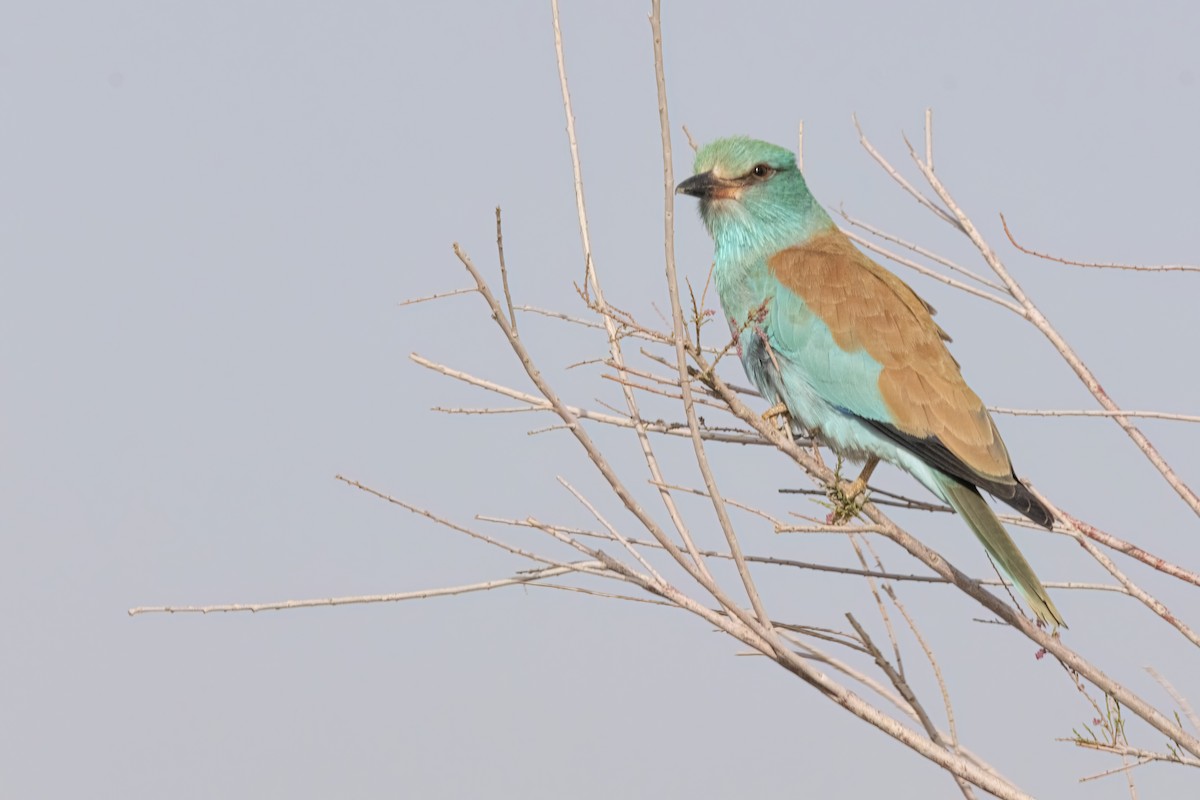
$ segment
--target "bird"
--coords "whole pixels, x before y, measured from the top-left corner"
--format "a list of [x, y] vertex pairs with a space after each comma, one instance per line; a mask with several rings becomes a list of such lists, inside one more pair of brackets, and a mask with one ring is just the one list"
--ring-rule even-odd
[[677, 185], [676, 193], [699, 198], [699, 213], [715, 245], [713, 280], [746, 374], [771, 406], [763, 418], [783, 415], [845, 459], [865, 462], [862, 474], [845, 490], [848, 498], [860, 494], [881, 459], [906, 471], [963, 518], [1002, 573], [1012, 581], [1038, 619], [1047, 626], [1066, 626], [1044, 586], [980, 492], [981, 488], [1043, 527], [1052, 528], [1053, 514], [1015, 474], [1005, 445], [985, 405], [962, 377], [960, 366], [947, 347], [950, 337], [934, 320], [935, 310], [898, 277], [861, 252], [812, 195], [791, 150], [763, 141], [736, 136], [716, 140], [697, 151], [693, 175]]

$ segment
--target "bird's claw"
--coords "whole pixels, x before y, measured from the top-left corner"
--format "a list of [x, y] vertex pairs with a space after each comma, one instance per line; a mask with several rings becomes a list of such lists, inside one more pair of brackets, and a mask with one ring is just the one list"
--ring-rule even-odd
[[761, 418], [766, 422], [782, 418], [783, 424], [780, 426], [787, 436], [794, 441], [790, 419], [790, 413], [787, 407], [784, 403], [780, 402], [774, 405], [762, 413]]
[[780, 402], [774, 405], [770, 408], [763, 412], [761, 416], [764, 421], [769, 421], [772, 419], [787, 415], [789, 414], [787, 406], [784, 403]]
[[856, 517], [868, 500], [869, 496], [865, 481], [856, 480], [852, 482], [839, 481], [827, 489], [827, 496], [832, 505], [832, 511], [829, 517], [830, 524], [840, 524]]
[[[839, 524], [856, 516], [869, 499], [868, 482], [878, 462], [878, 458], [870, 458], [861, 473], [855, 480], [848, 482], [840, 480], [840, 475], [835, 475], [835, 481], [826, 494], [833, 504], [833, 510], [830, 516], [831, 524]], [[837, 472], [840, 473], [840, 458]]]

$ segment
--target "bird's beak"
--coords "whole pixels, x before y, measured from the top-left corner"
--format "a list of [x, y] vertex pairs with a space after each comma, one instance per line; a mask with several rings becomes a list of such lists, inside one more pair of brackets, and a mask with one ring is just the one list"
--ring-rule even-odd
[[676, 193], [688, 195], [703, 199], [728, 199], [736, 196], [736, 192], [740, 187], [734, 182], [719, 178], [710, 171], [697, 174], [681, 182], [676, 188]]
[[676, 194], [684, 194], [700, 198], [708, 197], [712, 192], [716, 185], [716, 178], [710, 170], [709, 172], [699, 173], [679, 183], [676, 189]]

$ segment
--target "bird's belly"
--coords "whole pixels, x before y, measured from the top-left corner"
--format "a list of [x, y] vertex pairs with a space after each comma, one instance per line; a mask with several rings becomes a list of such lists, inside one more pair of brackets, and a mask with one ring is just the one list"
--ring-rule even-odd
[[718, 272], [718, 291], [732, 331], [738, 340], [738, 349], [746, 374], [770, 406], [783, 402], [793, 422], [846, 459], [861, 460], [873, 456], [903, 468], [940, 496], [930, 466], [862, 422], [861, 417], [825, 398], [831, 394], [818, 391], [819, 382], [807, 370], [821, 368], [837, 373], [842, 384], [859, 387], [856, 412], [886, 420], [881, 398], [872, 400], [881, 367], [864, 353], [847, 353], [839, 350], [826, 325], [795, 298], [783, 324], [790, 326], [791, 336], [786, 350], [771, 346], [773, 327], [781, 323], [776, 296], [745, 275], [734, 281]]
[[749, 332], [740, 338], [742, 362], [748, 376], [771, 406], [781, 401], [787, 408], [792, 420], [839, 455], [852, 461], [862, 461], [872, 456], [896, 465], [911, 473], [927, 485], [928, 467], [913, 455], [879, 434], [855, 415], [830, 403], [806, 379], [802, 369], [768, 346], [763, 335]]

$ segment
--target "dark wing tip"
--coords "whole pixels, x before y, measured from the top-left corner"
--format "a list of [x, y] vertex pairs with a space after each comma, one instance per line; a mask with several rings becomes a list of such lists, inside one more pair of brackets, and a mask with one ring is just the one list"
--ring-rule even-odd
[[1049, 529], [1053, 528], [1054, 516], [1014, 474], [1011, 482], [991, 480], [973, 469], [954, 454], [937, 437], [919, 438], [906, 434], [891, 424], [855, 415], [861, 421], [892, 441], [908, 450], [931, 466], [966, 483], [980, 488], [1007, 504], [1035, 523]]
[[[1054, 517], [1048, 508], [1036, 497], [1032, 493], [1019, 478], [1014, 477], [1015, 485], [1008, 490], [1012, 497], [1006, 497], [999, 494], [995, 494], [997, 498], [1002, 500], [1032, 521], [1048, 529], [1052, 529], [1054, 524]], [[984, 489], [994, 494], [993, 490], [983, 484]]]

